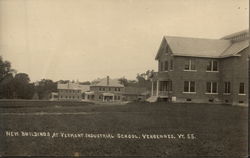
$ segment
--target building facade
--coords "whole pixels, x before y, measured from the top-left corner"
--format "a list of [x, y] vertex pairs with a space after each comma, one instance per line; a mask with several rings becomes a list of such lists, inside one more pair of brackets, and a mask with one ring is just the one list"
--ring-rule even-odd
[[82, 97], [85, 92], [89, 90], [89, 85], [82, 85], [78, 83], [74, 83], [70, 82], [68, 83], [58, 83], [57, 87], [58, 91], [58, 100], [65, 101], [81, 101], [85, 98]]
[[110, 79], [108, 75], [106, 78], [102, 79], [97, 83], [90, 86], [90, 91], [86, 92], [85, 95], [85, 100], [103, 102], [121, 102], [123, 99], [124, 87], [122, 84], [121, 85], [117, 79]]
[[150, 94], [145, 87], [125, 87], [124, 89], [124, 93], [123, 95], [124, 101], [144, 101], [148, 98]]
[[208, 103], [221, 103], [237, 105], [248, 105], [248, 88], [249, 90], [248, 77], [249, 67], [248, 62], [250, 54], [249, 51], [249, 35], [248, 31], [243, 31], [226, 36], [220, 39], [205, 39], [181, 37], [173, 37], [165, 36], [163, 39], [155, 59], [158, 61], [158, 71], [152, 75], [152, 85], [151, 96], [148, 101], [165, 100], [176, 102], [185, 102]]

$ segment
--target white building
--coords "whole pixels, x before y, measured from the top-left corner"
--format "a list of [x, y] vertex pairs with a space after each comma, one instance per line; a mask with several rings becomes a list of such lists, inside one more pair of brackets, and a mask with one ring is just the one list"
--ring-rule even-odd
[[81, 101], [83, 98], [84, 100], [83, 95], [86, 91], [89, 91], [90, 87], [89, 85], [82, 85], [78, 83], [74, 83], [71, 82], [63, 84], [62, 83], [58, 83], [57, 87], [58, 91], [58, 100], [69, 101]]

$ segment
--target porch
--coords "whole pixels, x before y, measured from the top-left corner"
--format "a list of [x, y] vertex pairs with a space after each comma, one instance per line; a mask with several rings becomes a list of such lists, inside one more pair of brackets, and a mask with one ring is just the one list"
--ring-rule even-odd
[[151, 92], [151, 96], [155, 96], [161, 98], [170, 98], [172, 91], [172, 81], [170, 80], [152, 80]]
[[102, 96], [103, 102], [114, 102], [114, 98], [116, 98], [113, 96], [116, 96], [112, 93], [103, 93]]
[[85, 92], [83, 98], [85, 99], [83, 100], [89, 101], [93, 101], [95, 99], [94, 92], [92, 91], [87, 91], [89, 92]]

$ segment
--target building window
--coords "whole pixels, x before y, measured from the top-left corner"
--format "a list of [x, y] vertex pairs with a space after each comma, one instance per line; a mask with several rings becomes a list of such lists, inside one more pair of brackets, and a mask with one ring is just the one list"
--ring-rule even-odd
[[170, 53], [171, 51], [169, 47], [167, 45], [166, 50], [165, 52], [167, 53]]
[[164, 64], [164, 71], [168, 71], [168, 61], [165, 61]]
[[219, 93], [218, 92], [218, 86], [217, 82], [207, 82], [206, 87], [206, 93], [215, 94]]
[[164, 71], [164, 62], [161, 62], [160, 60], [159, 65], [160, 63], [159, 69], [160, 71]]
[[173, 60], [170, 60], [170, 70], [173, 70]]
[[207, 71], [218, 71], [218, 61], [214, 60], [210, 60], [207, 66]]
[[117, 100], [120, 100], [120, 96], [117, 96]]
[[114, 100], [117, 100], [117, 96], [114, 96]]
[[195, 82], [193, 81], [184, 81], [184, 92], [190, 93], [194, 93], [195, 91]]
[[111, 91], [111, 88], [109, 88], [109, 91]]
[[231, 93], [231, 89], [230, 82], [225, 82], [224, 85], [224, 93], [226, 94], [230, 94]]
[[196, 69], [194, 62], [195, 61], [190, 60], [186, 60], [185, 63], [184, 70], [191, 71], [197, 70]]
[[120, 88], [116, 88], [118, 89], [119, 92], [120, 90]]
[[245, 94], [244, 83], [240, 83], [239, 88], [239, 94]]

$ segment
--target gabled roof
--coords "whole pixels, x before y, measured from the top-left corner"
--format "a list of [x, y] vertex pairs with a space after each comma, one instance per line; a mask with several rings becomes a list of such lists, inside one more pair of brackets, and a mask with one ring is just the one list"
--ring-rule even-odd
[[248, 37], [249, 33], [249, 30], [244, 30], [242, 31], [236, 32], [229, 35], [227, 35], [221, 38], [222, 39], [231, 39], [235, 37], [243, 35], [247, 35]]
[[[235, 55], [244, 49], [249, 46], [248, 37], [247, 35], [246, 36], [242, 36], [243, 40], [239, 41], [232, 41], [232, 37], [235, 37], [232, 35], [236, 35], [239, 36], [239, 32], [238, 33], [230, 35], [224, 37], [229, 38], [231, 39], [206, 39], [198, 38], [182, 37], [168, 36], [164, 36], [162, 42], [155, 59], [157, 60], [162, 52], [165, 50], [161, 48], [168, 46], [170, 48], [172, 56], [187, 56], [198, 57], [217, 58], [221, 58]], [[242, 31], [241, 34], [246, 34], [248, 33], [245, 31]]]
[[249, 46], [249, 41], [247, 40], [243, 40], [245, 41], [242, 41], [234, 43], [226, 50], [219, 56], [222, 57], [228, 57], [234, 55], [236, 55], [241, 51]]
[[81, 92], [84, 92], [89, 90], [90, 88], [90, 86], [88, 85], [81, 85], [77, 83], [74, 83], [70, 82], [68, 83], [64, 83], [66, 84], [60, 83], [57, 84], [57, 89], [61, 89], [76, 90], [81, 90]]
[[[103, 87], [125, 87], [121, 84], [120, 84], [118, 79], [102, 78], [104, 79], [101, 79], [98, 83], [90, 85], [93, 86], [97, 86], [100, 87], [98, 86]], [[109, 84], [108, 81], [107, 80], [109, 80]]]
[[[232, 43], [228, 40], [208, 39], [182, 37], [164, 36], [164, 41], [165, 39], [172, 52], [174, 56], [185, 56], [204, 57], [208, 57], [215, 58], [219, 57], [221, 53], [227, 49], [231, 44]], [[157, 60], [161, 52], [158, 52], [156, 58]]]

